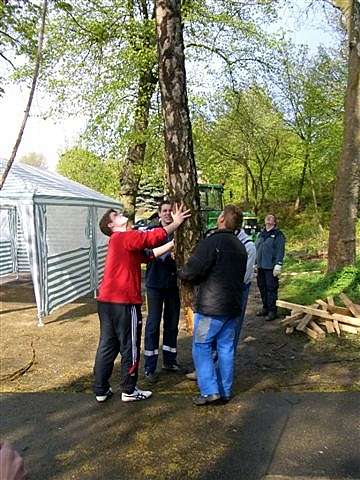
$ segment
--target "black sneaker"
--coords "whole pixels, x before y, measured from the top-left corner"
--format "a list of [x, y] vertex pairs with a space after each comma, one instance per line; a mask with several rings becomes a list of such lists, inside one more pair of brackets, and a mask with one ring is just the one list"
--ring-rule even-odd
[[162, 368], [164, 369], [162, 370], [173, 372], [179, 372], [181, 370], [180, 366], [176, 363], [172, 364], [164, 364]]
[[158, 380], [158, 376], [157, 372], [145, 372], [145, 379], [150, 383], [154, 383]]
[[96, 399], [98, 403], [102, 403], [106, 401], [112, 397], [113, 395], [113, 393], [111, 387], [110, 387], [108, 391], [107, 391], [105, 395], [96, 395]]
[[277, 313], [275, 312], [269, 312], [267, 316], [265, 317], [265, 321], [272, 321], [276, 319], [277, 317]]
[[197, 406], [202, 406], [209, 405], [214, 404], [212, 405], [220, 404], [221, 402], [221, 396], [218, 394], [213, 394], [211, 395], [201, 395], [193, 399], [193, 403]]

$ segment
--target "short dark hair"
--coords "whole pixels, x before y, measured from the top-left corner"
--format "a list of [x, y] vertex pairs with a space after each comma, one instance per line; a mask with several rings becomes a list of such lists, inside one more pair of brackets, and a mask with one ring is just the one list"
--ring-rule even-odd
[[111, 229], [108, 225], [112, 222], [110, 215], [112, 213], [117, 213], [117, 211], [111, 208], [109, 208], [102, 217], [99, 223], [99, 227], [101, 231], [104, 235], [109, 236], [113, 233]]
[[171, 200], [167, 199], [163, 199], [158, 205], [158, 211], [160, 212], [163, 205], [167, 204], [172, 205], [172, 204]]
[[227, 229], [234, 230], [241, 228], [243, 221], [243, 214], [241, 210], [238, 206], [230, 204], [224, 207], [223, 213], [225, 226]]

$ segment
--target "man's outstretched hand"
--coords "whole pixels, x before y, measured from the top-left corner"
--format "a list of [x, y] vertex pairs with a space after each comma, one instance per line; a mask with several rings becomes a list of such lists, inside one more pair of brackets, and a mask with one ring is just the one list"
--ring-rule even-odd
[[184, 205], [182, 202], [181, 204], [175, 203], [171, 214], [173, 219], [173, 222], [178, 226], [182, 224], [185, 220], [191, 216], [190, 209], [184, 210]]

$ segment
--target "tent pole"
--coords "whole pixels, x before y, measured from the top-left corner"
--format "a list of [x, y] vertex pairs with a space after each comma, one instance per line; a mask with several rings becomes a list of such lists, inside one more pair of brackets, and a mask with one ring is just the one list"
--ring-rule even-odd
[[37, 315], [38, 321], [37, 326], [39, 327], [43, 327], [45, 325], [43, 321], [43, 317], [41, 313], [37, 313], [39, 314]]

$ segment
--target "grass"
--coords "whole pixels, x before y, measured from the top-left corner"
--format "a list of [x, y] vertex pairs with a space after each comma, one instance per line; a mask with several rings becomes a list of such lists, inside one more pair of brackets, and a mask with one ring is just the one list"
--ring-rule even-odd
[[[346, 267], [336, 272], [330, 273], [311, 273], [312, 270], [323, 269], [324, 265], [323, 260], [317, 263], [318, 268], [314, 268], [316, 265], [313, 260], [309, 261], [302, 261], [300, 269], [291, 271], [304, 271], [310, 273], [297, 276], [284, 276], [281, 282], [280, 298], [294, 303], [307, 304], [311, 304], [318, 299], [326, 299], [327, 296], [334, 296], [337, 304], [341, 303], [337, 297], [342, 292], [346, 293], [355, 303], [360, 303], [360, 259], [359, 257], [355, 265]], [[287, 269], [292, 265], [289, 262]]]

